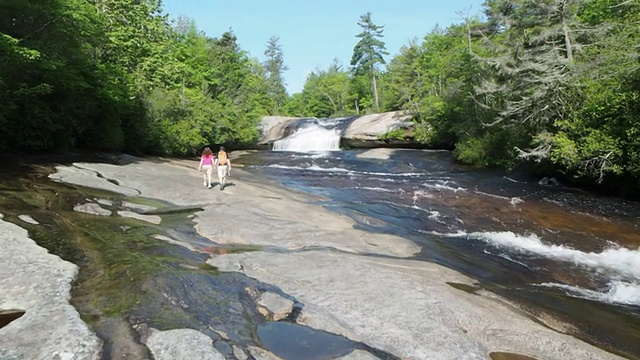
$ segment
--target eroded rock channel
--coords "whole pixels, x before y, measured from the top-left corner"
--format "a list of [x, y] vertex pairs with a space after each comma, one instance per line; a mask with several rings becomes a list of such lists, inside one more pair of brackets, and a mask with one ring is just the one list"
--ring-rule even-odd
[[[118, 163], [80, 162], [57, 165], [15, 165], [0, 176], [0, 224], [7, 235], [0, 235], [3, 249], [0, 276], [5, 291], [0, 296], [0, 310], [11, 310], [13, 314], [0, 317], [7, 324], [0, 328], [0, 357], [10, 359], [57, 357], [75, 359], [112, 358], [197, 359], [489, 359], [495, 352], [521, 354], [540, 359], [617, 359], [621, 358], [535, 322], [500, 297], [477, 288], [473, 279], [438, 265], [409, 259], [422, 249], [403, 237], [356, 229], [351, 218], [316, 206], [317, 198], [290, 191], [238, 169], [225, 191], [203, 189], [194, 162], [121, 157]], [[49, 339], [37, 346], [32, 339]], [[32, 332], [30, 339], [20, 334], [25, 330]]]

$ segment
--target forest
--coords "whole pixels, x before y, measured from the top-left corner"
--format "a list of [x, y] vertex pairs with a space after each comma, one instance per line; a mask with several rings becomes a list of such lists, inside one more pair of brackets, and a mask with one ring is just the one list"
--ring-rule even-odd
[[254, 147], [259, 138], [259, 120], [266, 115], [332, 117], [401, 110], [415, 115], [413, 129], [388, 132], [386, 138], [409, 138], [427, 148], [451, 149], [458, 162], [475, 166], [510, 169], [525, 168], [555, 176], [576, 184], [635, 192], [640, 186], [640, 1], [632, 0], [485, 0], [482, 17], [460, 14], [460, 21], [446, 28], [425, 29], [425, 34], [406, 34], [417, 37], [391, 57], [384, 46], [384, 24], [375, 24], [375, 14], [365, 13], [357, 21], [363, 32], [343, 35], [354, 39], [353, 56], [346, 66], [337, 58], [328, 68], [311, 71], [301, 93], [288, 94], [285, 87], [286, 52], [275, 35], [266, 42], [263, 63], [240, 47], [232, 29], [214, 38], [198, 30], [196, 23], [186, 18], [170, 19], [159, 0], [2, 0], [0, 10], [0, 152], [27, 153], [74, 150], [123, 151], [139, 154], [191, 155], [207, 144], [224, 144], [234, 149]]

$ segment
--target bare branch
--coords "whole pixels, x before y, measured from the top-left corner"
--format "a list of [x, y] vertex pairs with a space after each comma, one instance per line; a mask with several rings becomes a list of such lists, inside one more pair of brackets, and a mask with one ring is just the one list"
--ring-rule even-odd
[[600, 184], [603, 180], [606, 173], [606, 170], [610, 168], [613, 164], [610, 158], [614, 153], [610, 151], [605, 155], [603, 155], [592, 158], [583, 162], [583, 169], [584, 173], [588, 174], [597, 175], [598, 177], [597, 183]]
[[549, 157], [551, 152], [551, 144], [542, 144], [531, 150], [523, 150], [515, 146], [515, 150], [518, 151], [518, 158], [525, 160], [534, 160], [535, 162], [539, 162]]

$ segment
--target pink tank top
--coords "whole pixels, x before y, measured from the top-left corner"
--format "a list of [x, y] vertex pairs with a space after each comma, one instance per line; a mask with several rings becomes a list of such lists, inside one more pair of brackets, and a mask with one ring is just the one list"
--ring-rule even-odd
[[213, 165], [213, 155], [210, 155], [208, 156], [203, 155], [201, 156], [202, 160], [202, 164], [205, 165]]

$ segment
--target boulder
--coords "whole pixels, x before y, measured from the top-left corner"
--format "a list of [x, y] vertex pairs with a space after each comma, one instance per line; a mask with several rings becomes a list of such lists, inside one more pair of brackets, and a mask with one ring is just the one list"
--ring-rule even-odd
[[[341, 132], [340, 143], [342, 147], [369, 148], [394, 146], [413, 147], [417, 147], [411, 138], [403, 139], [382, 139], [381, 136], [398, 129], [406, 129], [407, 133], [411, 132], [413, 125], [412, 120], [414, 115], [401, 112], [388, 112], [382, 113], [354, 116], [349, 118], [345, 118], [346, 125]], [[267, 116], [262, 119], [261, 124], [261, 128], [262, 136], [259, 144], [263, 146], [268, 146], [277, 140], [281, 139], [289, 135], [292, 126], [297, 126], [297, 122], [307, 119], [316, 119], [314, 118], [300, 118]]]
[[386, 145], [395, 145], [410, 144], [412, 141], [397, 139], [399, 140], [387, 140], [381, 139], [381, 136], [398, 129], [410, 129], [412, 126], [411, 120], [414, 115], [409, 115], [398, 112], [388, 112], [384, 113], [366, 115], [355, 117], [342, 134], [341, 145], [352, 147], [376, 147]]
[[293, 122], [303, 118], [289, 117], [271, 116], [267, 116], [262, 118], [260, 126], [262, 135], [261, 139], [258, 144], [261, 145], [269, 145], [273, 142], [284, 137], [285, 137], [285, 130], [288, 125]]
[[258, 310], [263, 316], [271, 318], [274, 321], [278, 321], [286, 318], [293, 310], [294, 303], [292, 301], [272, 292], [263, 293], [258, 301]]

